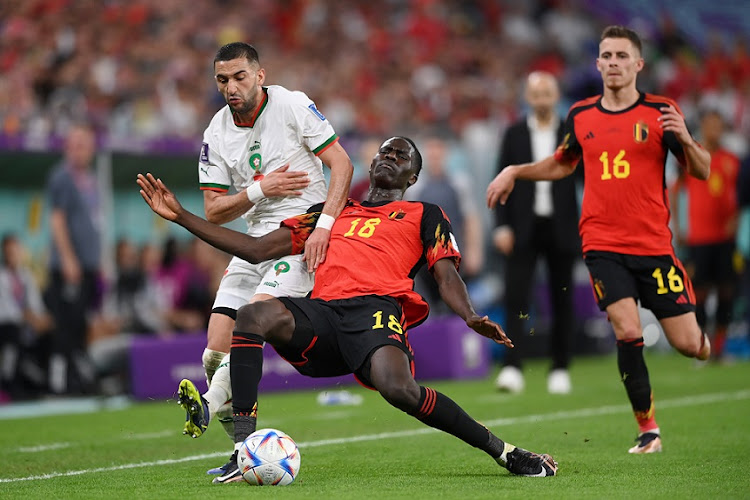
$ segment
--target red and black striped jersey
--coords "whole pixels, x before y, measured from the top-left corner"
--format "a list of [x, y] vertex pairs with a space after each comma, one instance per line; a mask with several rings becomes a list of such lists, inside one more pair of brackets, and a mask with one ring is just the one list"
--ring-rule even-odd
[[637, 102], [627, 109], [610, 112], [601, 106], [601, 95], [577, 102], [570, 108], [565, 127], [565, 135], [555, 154], [556, 160], [567, 163], [574, 163], [581, 159], [584, 170], [584, 191], [579, 229], [582, 239], [583, 251], [596, 250], [638, 255], [664, 255], [673, 253], [671, 231], [669, 227], [670, 209], [665, 177], [665, 165], [668, 151], [672, 151], [682, 166], [685, 162], [683, 149], [673, 132], [664, 132], [658, 119], [662, 114], [660, 108], [672, 105], [681, 113], [680, 109], [673, 100], [661, 96], [642, 93]]
[[[439, 259], [452, 258], [457, 268], [460, 261], [460, 254], [453, 236], [449, 219], [438, 205], [421, 202], [399, 201], [371, 203], [350, 200], [333, 225], [326, 259], [317, 270], [311, 297], [330, 300], [370, 295], [390, 296], [398, 300], [402, 307], [405, 319], [404, 326], [408, 328], [419, 324], [426, 319], [429, 309], [423, 298], [414, 291], [414, 277], [421, 266], [426, 263], [431, 268]], [[292, 229], [293, 254], [304, 252], [304, 242], [314, 229], [319, 213], [320, 205], [309, 213], [287, 219], [281, 225]]]

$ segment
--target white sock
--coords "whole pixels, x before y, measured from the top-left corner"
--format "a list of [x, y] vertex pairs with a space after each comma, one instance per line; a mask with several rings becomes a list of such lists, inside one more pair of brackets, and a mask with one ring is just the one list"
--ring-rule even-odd
[[217, 369], [220, 365], [224, 357], [229, 354], [226, 353], [205, 348], [202, 357], [202, 362], [209, 387], [213, 377]]
[[52, 391], [59, 394], [65, 392], [67, 385], [67, 360], [62, 354], [55, 354], [51, 356], [49, 366], [49, 384]]
[[216, 398], [220, 403], [217, 407], [215, 413], [225, 432], [232, 442], [234, 439], [234, 427], [232, 401], [231, 380], [229, 363], [230, 359], [230, 355], [226, 355], [213, 377], [213, 386], [218, 386]]
[[218, 412], [227, 409], [226, 405], [232, 398], [230, 373], [230, 369], [229, 365], [230, 355], [226, 353], [223, 357], [221, 364], [217, 365], [212, 378], [212, 382], [207, 392], [202, 395], [207, 401], [212, 418]]
[[507, 454], [511, 452], [517, 447], [513, 445], [506, 442], [504, 442], [504, 447], [503, 451], [500, 456], [496, 459], [497, 462], [503, 466], [507, 466]]
[[17, 366], [19, 355], [19, 350], [17, 346], [12, 344], [5, 344], [2, 354], [2, 379], [8, 381], [12, 379], [15, 373]]

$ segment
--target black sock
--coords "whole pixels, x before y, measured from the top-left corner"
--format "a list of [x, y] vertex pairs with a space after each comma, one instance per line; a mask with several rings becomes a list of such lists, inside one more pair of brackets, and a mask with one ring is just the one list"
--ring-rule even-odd
[[256, 431], [257, 417], [252, 415], [235, 413], [233, 416], [234, 426], [234, 439], [235, 443], [241, 443], [251, 434]]
[[619, 371], [633, 410], [637, 420], [642, 427], [653, 420], [652, 389], [651, 389], [648, 370], [643, 355], [643, 338], [617, 341], [618, 363]]
[[235, 427], [234, 436], [235, 442], [242, 442], [250, 434], [255, 431], [257, 415], [257, 404], [258, 388], [262, 375], [264, 338], [256, 334], [234, 331], [231, 347], [230, 371], [232, 390], [232, 402]]
[[467, 443], [488, 453], [495, 459], [502, 454], [504, 447], [504, 442], [498, 438], [485, 427], [469, 416], [464, 410], [448, 397], [432, 389], [420, 386], [420, 399], [416, 409], [408, 413], [428, 425], [453, 435]]

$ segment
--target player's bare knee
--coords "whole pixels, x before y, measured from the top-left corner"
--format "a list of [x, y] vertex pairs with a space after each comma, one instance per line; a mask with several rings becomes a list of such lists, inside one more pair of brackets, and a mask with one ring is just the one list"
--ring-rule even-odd
[[643, 332], [638, 326], [634, 325], [624, 326], [616, 330], [616, 338], [619, 340], [634, 340], [639, 338], [643, 336]]
[[639, 321], [635, 321], [629, 318], [625, 319], [621, 318], [617, 320], [612, 320], [612, 326], [614, 330], [616, 338], [619, 340], [633, 340], [642, 337], [642, 329]]
[[665, 335], [672, 347], [686, 357], [695, 357], [699, 356], [703, 347], [703, 333], [697, 323], [689, 324], [685, 324], [685, 322], [662, 322], [664, 329]]
[[420, 394], [419, 387], [415, 384], [394, 381], [385, 384], [378, 389], [382, 397], [391, 405], [405, 412], [409, 412], [416, 408], [418, 404]]
[[699, 332], [699, 335], [691, 335], [686, 344], [684, 348], [678, 350], [684, 355], [690, 357], [698, 357], [701, 352], [703, 341], [703, 334]]
[[243, 305], [237, 312], [236, 325], [235, 327], [237, 331], [251, 333], [265, 337], [265, 333], [263, 325], [266, 322], [263, 317], [263, 308], [260, 302]]
[[268, 341], [272, 341], [275, 333], [280, 331], [293, 330], [294, 326], [294, 319], [292, 315], [282, 302], [274, 299], [270, 300], [250, 303], [241, 307], [237, 312], [236, 326], [236, 330], [259, 335]]

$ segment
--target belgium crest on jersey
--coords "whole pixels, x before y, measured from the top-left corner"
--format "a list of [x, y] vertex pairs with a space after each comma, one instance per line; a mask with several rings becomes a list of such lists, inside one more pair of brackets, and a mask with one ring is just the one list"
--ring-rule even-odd
[[642, 143], [647, 141], [648, 135], [648, 125], [642, 121], [638, 121], [634, 126], [634, 138], [636, 143]]
[[388, 218], [392, 220], [398, 220], [403, 219], [406, 215], [406, 214], [403, 210], [399, 209], [396, 211], [394, 211], [389, 214]]

